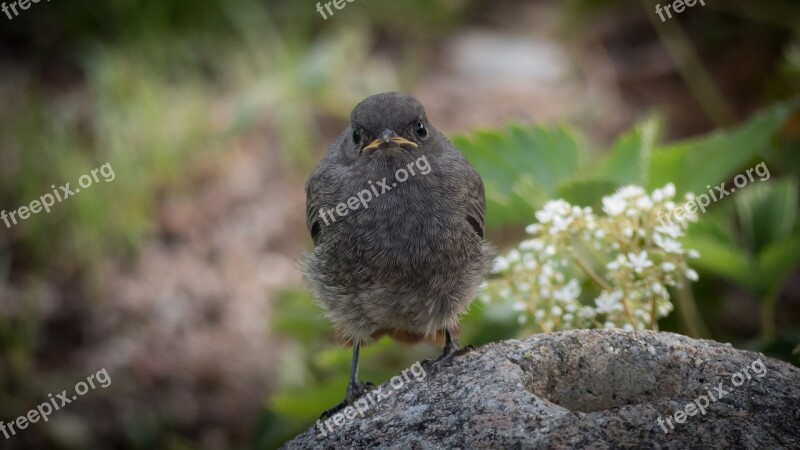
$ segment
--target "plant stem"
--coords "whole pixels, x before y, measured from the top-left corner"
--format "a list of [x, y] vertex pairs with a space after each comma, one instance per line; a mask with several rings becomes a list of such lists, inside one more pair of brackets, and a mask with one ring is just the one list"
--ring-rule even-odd
[[630, 305], [627, 299], [627, 297], [623, 296], [622, 299], [623, 306], [627, 316], [631, 325], [634, 325], [635, 321], [634, 317], [632, 313]]
[[661, 22], [648, 10], [648, 16], [665, 48], [675, 63], [678, 70], [695, 98], [712, 121], [718, 126], [730, 125], [736, 117], [733, 109], [727, 102], [694, 49], [689, 38], [677, 20]]
[[[579, 268], [593, 280], [599, 284], [603, 289], [608, 291], [609, 293], [613, 291], [612, 287], [590, 267], [587, 265], [571, 246], [569, 250]], [[623, 296], [622, 301], [624, 309], [632, 326], [635, 322], [630, 305], [626, 297]]]
[[773, 290], [762, 299], [760, 308], [761, 312], [762, 338], [765, 344], [772, 344], [775, 340], [775, 322], [774, 320], [775, 306], [777, 298], [777, 290]]
[[650, 326], [651, 330], [656, 331], [658, 331], [657, 313], [656, 308], [657, 298], [654, 294], [652, 301], [651, 302], [651, 322]]
[[677, 289], [677, 302], [679, 306], [679, 312], [684, 326], [690, 335], [695, 338], [707, 338], [711, 337], [710, 333], [699, 312], [689, 283], [684, 279], [681, 287]]
[[610, 291], [614, 289], [586, 264], [572, 247], [570, 247], [569, 250], [579, 268], [604, 289]]

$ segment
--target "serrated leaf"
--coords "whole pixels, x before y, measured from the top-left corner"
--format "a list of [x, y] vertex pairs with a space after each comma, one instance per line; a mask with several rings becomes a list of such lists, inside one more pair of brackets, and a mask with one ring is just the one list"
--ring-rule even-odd
[[611, 181], [621, 185], [627, 185], [631, 184], [643, 186], [648, 182], [651, 153], [656, 143], [660, 126], [659, 121], [653, 117], [640, 124], [617, 140], [611, 150], [607, 158], [601, 165], [596, 174], [596, 178]]
[[513, 225], [524, 225], [532, 222], [534, 211], [556, 195], [556, 186], [576, 173], [580, 153], [578, 139], [573, 131], [565, 127], [553, 128], [512, 126], [501, 132], [481, 131], [465, 136], [456, 136], [452, 140], [481, 175], [486, 188], [487, 208], [487, 228], [494, 228]]
[[549, 192], [553, 192], [560, 181], [569, 177], [577, 170], [579, 161], [578, 141], [570, 130], [563, 128], [557, 128], [549, 130], [542, 127], [524, 128], [517, 126], [510, 127], [511, 137], [517, 148], [524, 157], [516, 161], [528, 169], [528, 174]]
[[793, 104], [784, 104], [761, 113], [736, 129], [728, 131], [718, 131], [708, 135], [659, 148], [653, 151], [650, 165], [648, 187], [652, 189], [663, 186], [670, 182], [674, 183], [679, 196], [688, 192], [699, 193], [707, 190], [706, 185], [713, 186], [725, 181], [737, 171], [741, 169], [759, 153], [772, 145], [771, 141], [795, 107]]
[[598, 211], [601, 207], [602, 197], [613, 194], [618, 187], [618, 184], [610, 181], [594, 180], [588, 181], [574, 181], [568, 182], [559, 187], [557, 192], [557, 196], [575, 205], [586, 207], [591, 207]]

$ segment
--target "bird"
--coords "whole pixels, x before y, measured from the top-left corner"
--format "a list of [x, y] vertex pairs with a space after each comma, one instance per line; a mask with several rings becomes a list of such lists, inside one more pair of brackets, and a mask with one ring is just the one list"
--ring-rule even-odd
[[328, 416], [352, 403], [372, 387], [371, 383], [361, 383], [358, 378], [359, 349], [385, 335], [405, 343], [427, 342], [444, 344], [443, 354], [434, 363], [446, 362], [463, 352], [456, 339], [459, 328], [459, 316], [467, 310], [490, 269], [496, 250], [484, 237], [486, 219], [484, 186], [480, 175], [464, 156], [428, 119], [424, 107], [417, 99], [405, 93], [389, 92], [370, 96], [356, 105], [350, 116], [350, 123], [330, 147], [306, 183], [306, 205], [307, 225], [314, 247], [304, 254], [301, 261], [303, 275], [315, 299], [334, 326], [339, 340], [352, 348], [352, 367], [344, 401], [321, 416]]

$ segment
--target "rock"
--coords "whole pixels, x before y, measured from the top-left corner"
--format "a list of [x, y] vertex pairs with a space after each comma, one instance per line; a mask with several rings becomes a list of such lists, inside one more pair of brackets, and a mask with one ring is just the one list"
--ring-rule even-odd
[[333, 417], [327, 424], [319, 423], [283, 446], [287, 449], [393, 448], [406, 449], [450, 448], [472, 449], [553, 448], [649, 448], [672, 449], [705, 448], [800, 448], [800, 369], [761, 354], [743, 351], [713, 341], [697, 340], [670, 333], [586, 330], [539, 335], [486, 345], [428, 374], [418, 363], [358, 401], [364, 417], [355, 409], [348, 411], [350, 417]]

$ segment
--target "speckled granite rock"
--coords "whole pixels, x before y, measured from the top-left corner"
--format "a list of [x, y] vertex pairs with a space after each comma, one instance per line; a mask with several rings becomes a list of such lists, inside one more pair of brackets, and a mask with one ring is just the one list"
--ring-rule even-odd
[[800, 370], [786, 363], [710, 341], [697, 340], [669, 333], [592, 330], [539, 335], [484, 346], [434, 373], [424, 374], [419, 365], [393, 380], [397, 389], [387, 382], [372, 399], [362, 398], [363, 418], [354, 410], [350, 411], [351, 419], [340, 417], [338, 426], [332, 421], [310, 429], [285, 445], [286, 449], [396, 448], [400, 449], [463, 448], [513, 449], [518, 448], [649, 448], [672, 449], [707, 448], [800, 448]]

